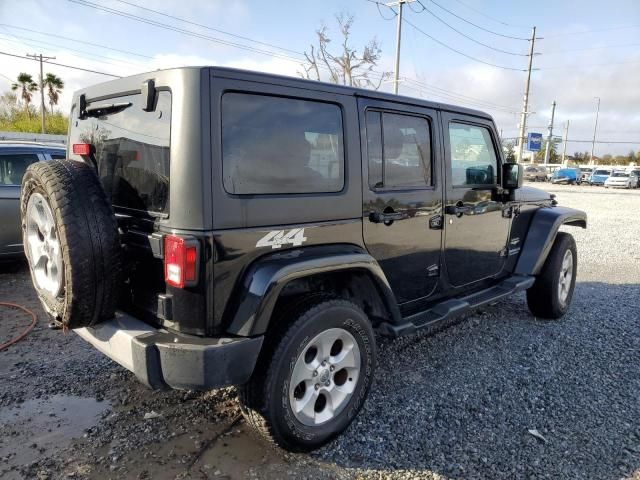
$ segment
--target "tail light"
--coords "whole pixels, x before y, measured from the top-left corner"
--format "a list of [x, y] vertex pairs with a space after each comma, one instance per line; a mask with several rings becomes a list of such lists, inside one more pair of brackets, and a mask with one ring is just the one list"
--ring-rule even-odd
[[87, 156], [91, 154], [91, 144], [87, 143], [81, 143], [79, 144], [73, 144], [72, 147], [72, 152], [76, 155]]
[[199, 254], [199, 244], [196, 239], [172, 235], [168, 235], [164, 237], [164, 262], [165, 282], [169, 285], [179, 288], [183, 288], [186, 286], [193, 286], [197, 284], [198, 276]]

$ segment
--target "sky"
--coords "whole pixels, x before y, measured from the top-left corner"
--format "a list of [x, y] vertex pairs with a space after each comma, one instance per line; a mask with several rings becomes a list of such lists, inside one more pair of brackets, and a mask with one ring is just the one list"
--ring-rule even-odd
[[[640, 1], [636, 0], [540, 0], [536, 1], [456, 0], [422, 0], [405, 5], [403, 22], [399, 89], [401, 94], [475, 108], [490, 113], [506, 138], [516, 136], [527, 69], [529, 41], [532, 25], [538, 27], [531, 83], [528, 131], [546, 134], [553, 100], [557, 101], [554, 135], [562, 136], [566, 121], [570, 120], [568, 154], [590, 150], [592, 140], [598, 96], [600, 100], [597, 141], [633, 143], [596, 143], [595, 154], [625, 154], [631, 150], [640, 150]], [[376, 72], [393, 72], [396, 38], [396, 21], [393, 10], [369, 0], [300, 0], [296, 1], [218, 0], [0, 0], [0, 52], [15, 54], [38, 53], [57, 57], [54, 62], [121, 76], [185, 65], [220, 65], [297, 76], [303, 54], [315, 40], [315, 30], [325, 25], [337, 45], [339, 37], [334, 15], [343, 12], [354, 15], [351, 44], [359, 49], [375, 37], [383, 50]], [[44, 71], [58, 75], [67, 83], [58, 108], [67, 112], [73, 91], [108, 80], [112, 77], [47, 64]], [[38, 76], [38, 63], [0, 54], [0, 92], [8, 91], [12, 80], [22, 71]], [[394, 85], [387, 81], [380, 88], [391, 91]]]

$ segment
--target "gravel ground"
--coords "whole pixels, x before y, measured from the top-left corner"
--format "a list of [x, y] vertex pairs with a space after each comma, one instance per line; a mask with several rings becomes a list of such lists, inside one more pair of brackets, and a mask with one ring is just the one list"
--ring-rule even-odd
[[[39, 324], [24, 341], [0, 353], [0, 478], [521, 478], [640, 479], [640, 223], [635, 218], [640, 210], [640, 191], [609, 191], [596, 187], [545, 186], [563, 204], [588, 211], [589, 229], [568, 228], [579, 244], [578, 282], [570, 312], [559, 322], [540, 321], [529, 314], [522, 295], [482, 308], [438, 334], [413, 336], [394, 341], [380, 339], [378, 369], [373, 390], [361, 414], [345, 434], [313, 455], [292, 455], [271, 449], [248, 433], [239, 413], [234, 388], [205, 393], [183, 392], [153, 392], [138, 383], [133, 376], [72, 335], [48, 330], [23, 266], [16, 272], [0, 272], [0, 301], [18, 302], [39, 313]], [[0, 312], [0, 343], [18, 333], [29, 321], [23, 314], [2, 308]]]

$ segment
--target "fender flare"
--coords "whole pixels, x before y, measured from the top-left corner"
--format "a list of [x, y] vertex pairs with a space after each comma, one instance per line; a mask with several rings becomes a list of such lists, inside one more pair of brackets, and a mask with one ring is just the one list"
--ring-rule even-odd
[[266, 332], [279, 295], [287, 283], [296, 279], [317, 274], [341, 271], [364, 271], [369, 275], [378, 290], [380, 297], [391, 317], [389, 321], [393, 323], [401, 323], [401, 315], [387, 279], [376, 260], [363, 249], [352, 245], [331, 245], [288, 250], [261, 257], [251, 264], [236, 287], [236, 293], [229, 312], [230, 323], [226, 333], [242, 336], [262, 335]]
[[554, 242], [560, 227], [565, 224], [587, 228], [587, 214], [583, 211], [566, 207], [555, 206], [539, 208], [532, 218], [514, 273], [524, 275], [535, 275], [539, 274], [544, 264]]

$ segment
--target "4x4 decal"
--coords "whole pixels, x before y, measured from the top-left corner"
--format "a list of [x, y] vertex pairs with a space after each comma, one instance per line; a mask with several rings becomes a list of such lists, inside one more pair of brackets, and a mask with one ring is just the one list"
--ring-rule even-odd
[[273, 249], [277, 249], [284, 245], [301, 246], [307, 239], [304, 235], [304, 228], [296, 228], [288, 231], [282, 230], [273, 230], [256, 242], [256, 247], [270, 247]]

